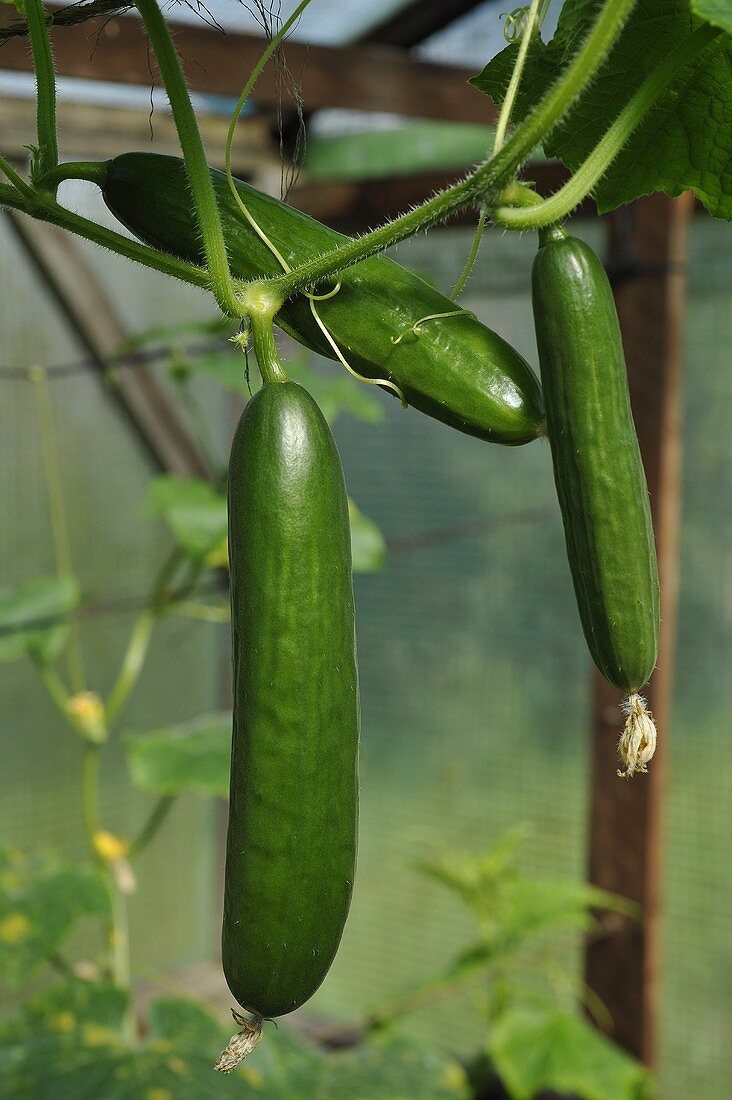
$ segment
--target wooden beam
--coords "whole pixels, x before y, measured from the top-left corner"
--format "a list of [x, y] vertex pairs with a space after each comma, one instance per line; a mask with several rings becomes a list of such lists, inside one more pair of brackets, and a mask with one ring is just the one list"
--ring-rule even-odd
[[661, 584], [661, 641], [658, 665], [646, 693], [658, 724], [659, 745], [648, 772], [629, 781], [616, 778], [618, 732], [621, 726], [620, 695], [597, 674], [594, 687], [589, 873], [592, 883], [638, 902], [644, 912], [640, 922], [612, 919], [606, 935], [593, 938], [586, 949], [586, 980], [608, 1009], [614, 1023], [613, 1037], [619, 1045], [652, 1067], [656, 1062], [659, 988], [661, 849], [666, 750], [670, 733], [677, 595], [681, 430], [681, 332], [684, 309], [686, 236], [694, 201], [689, 193], [674, 201], [657, 193], [617, 212], [611, 217], [611, 261], [618, 275], [615, 290], [627, 361], [634, 414], [649, 486], [657, 543]]
[[123, 411], [150, 456], [160, 469], [186, 476], [209, 477], [209, 468], [198, 447], [181, 418], [176, 407], [147, 365], [139, 364], [133, 369], [119, 370], [115, 385], [108, 385], [102, 373], [107, 371], [109, 360], [128, 333], [77, 245], [61, 230], [15, 213], [8, 213], [10, 224], [65, 318], [87, 352], [99, 367], [105, 390]]
[[[307, 110], [329, 107], [352, 108], [391, 112], [413, 117], [489, 123], [497, 117], [492, 101], [465, 83], [473, 71], [410, 59], [397, 49], [375, 46], [334, 48], [289, 41], [286, 47], [287, 62], [301, 81]], [[148, 87], [151, 80], [146, 39], [139, 20], [128, 15], [106, 21], [94, 20], [78, 26], [54, 28], [51, 33], [58, 75]], [[206, 27], [170, 23], [179, 51], [184, 59], [190, 87], [194, 92], [236, 98], [244, 81], [260, 56], [265, 42], [261, 36], [224, 33]], [[0, 68], [13, 71], [33, 71], [26, 39], [12, 38], [0, 50]], [[273, 65], [267, 67], [257, 83], [255, 100], [261, 108], [275, 108], [282, 93]]]
[[477, 7], [484, 0], [411, 0], [380, 24], [374, 27], [358, 40], [362, 43], [376, 43], [407, 48], [413, 47]]
[[[64, 157], [68, 159], [106, 159], [130, 150], [150, 148], [153, 133], [155, 152], [180, 156], [180, 145], [172, 117], [168, 112], [158, 111], [150, 119], [149, 108], [119, 108], [60, 100], [57, 109], [59, 134]], [[272, 140], [268, 122], [263, 116], [241, 119], [233, 152], [235, 174], [247, 177], [260, 170], [268, 162], [279, 163], [279, 152]], [[0, 102], [0, 127], [3, 155], [14, 161], [25, 162], [28, 157], [28, 144], [36, 130], [36, 103], [29, 98], [1, 97]], [[198, 120], [204, 142], [210, 150], [212, 161], [223, 161], [228, 121], [222, 116], [201, 114]]]

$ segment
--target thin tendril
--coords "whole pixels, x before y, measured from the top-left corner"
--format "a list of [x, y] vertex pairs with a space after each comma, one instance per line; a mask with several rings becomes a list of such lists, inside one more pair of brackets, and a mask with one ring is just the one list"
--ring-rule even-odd
[[310, 295], [310, 306], [313, 316], [338, 359], [348, 372], [358, 380], [367, 384], [378, 385], [394, 392], [400, 400], [403, 407], [407, 409], [408, 403], [404, 394], [400, 387], [388, 379], [380, 378], [369, 378], [360, 374], [351, 367], [342, 354], [335, 341], [317, 312], [313, 298]]
[[397, 345], [402, 341], [407, 334], [411, 333], [417, 338], [421, 332], [421, 326], [427, 321], [452, 317], [465, 315], [470, 316], [475, 318], [475, 312], [460, 308], [456, 310], [428, 315], [421, 318], [402, 332], [398, 337], [391, 337], [392, 344]]
[[481, 208], [479, 216], [470, 250], [462, 271], [454, 287], [449, 296], [453, 301], [457, 301], [468, 280], [478, 255], [482, 239], [487, 217], [487, 208], [484, 204]]

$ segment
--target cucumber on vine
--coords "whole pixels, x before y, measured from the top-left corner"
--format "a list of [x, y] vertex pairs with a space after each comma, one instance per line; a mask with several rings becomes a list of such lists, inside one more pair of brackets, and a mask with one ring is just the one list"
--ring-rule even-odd
[[[357, 373], [368, 378], [384, 378], [395, 385], [415, 408], [461, 431], [489, 441], [515, 446], [534, 440], [544, 428], [540, 384], [527, 362], [503, 339], [418, 276], [385, 257], [371, 257], [338, 274], [339, 290], [325, 301], [318, 301], [318, 312], [346, 360]], [[107, 207], [136, 237], [162, 250], [198, 264], [204, 259], [183, 160], [153, 153], [126, 153], [108, 162], [101, 185]], [[236, 190], [269, 241], [289, 264], [296, 266], [337, 247], [348, 239], [308, 216], [238, 180]], [[233, 273], [246, 280], [281, 275], [282, 269], [271, 249], [249, 225], [233, 197], [224, 174], [210, 170]], [[276, 318], [278, 324], [301, 343], [332, 359], [335, 352], [315, 319], [308, 297], [300, 294], [285, 303]]]
[[[230, 458], [228, 494], [233, 657], [234, 716], [222, 942], [224, 971], [230, 990], [240, 1005], [260, 1018], [273, 1018], [297, 1009], [317, 990], [333, 961], [348, 912], [355, 870], [358, 793], [359, 698], [355, 648], [349, 519], [343, 472], [332, 433], [313, 398], [299, 384], [269, 380], [247, 404], [235, 433]], [[262, 1026], [256, 1019], [245, 1038]]]
[[589, 650], [598, 669], [611, 684], [629, 693], [626, 729], [620, 743], [625, 775], [644, 770], [655, 746], [655, 729], [639, 695], [656, 664], [660, 624], [658, 570], [647, 486], [631, 410], [623, 348], [611, 287], [601, 262], [589, 246], [556, 226], [543, 232], [532, 272], [532, 300], [555, 481], [563, 520], [568, 555], [579, 612]]

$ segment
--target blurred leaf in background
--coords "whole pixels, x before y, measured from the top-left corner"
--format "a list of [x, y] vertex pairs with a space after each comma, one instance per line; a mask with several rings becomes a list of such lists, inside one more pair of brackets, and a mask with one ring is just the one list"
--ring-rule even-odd
[[525, 1008], [506, 1011], [491, 1030], [490, 1052], [494, 1065], [513, 1100], [530, 1100], [545, 1089], [586, 1100], [647, 1100], [651, 1095], [650, 1077], [645, 1069], [607, 1039], [579, 1015], [556, 1009]]
[[297, 1038], [289, 1029], [267, 1026], [265, 1039], [252, 1057], [229, 1076], [215, 1075], [212, 1065], [229, 1036], [210, 1013], [194, 1000], [164, 997], [149, 1004], [145, 1041], [140, 1043], [129, 1037], [130, 1007], [126, 992], [114, 986], [88, 982], [71, 982], [52, 989], [27, 1003], [22, 1013], [0, 1029], [0, 1094], [18, 1100], [166, 1100], [200, 1100], [204, 1097], [259, 1098], [263, 1100], [286, 1100], [309, 1097], [325, 1100], [389, 1100], [449, 1100], [467, 1096], [466, 1079], [459, 1065], [447, 1056], [423, 1050], [405, 1041], [377, 1041], [350, 1053], [330, 1055]]
[[228, 797], [232, 720], [230, 712], [204, 715], [191, 721], [158, 729], [145, 734], [128, 733], [123, 740], [133, 783], [140, 789], [149, 793], [164, 795], [175, 795], [186, 789], [224, 797]]
[[105, 882], [95, 867], [85, 864], [68, 864], [50, 853], [38, 852], [28, 855], [14, 848], [0, 848], [0, 981], [16, 987], [23, 985], [47, 960], [52, 959], [70, 932], [76, 920], [82, 916], [104, 917], [108, 913], [110, 904], [109, 895]]
[[12, 661], [29, 654], [44, 662], [53, 661], [63, 649], [67, 641], [69, 628], [67, 624], [56, 622], [52, 625], [43, 625], [46, 620], [55, 620], [69, 613], [77, 607], [81, 598], [80, 584], [72, 575], [63, 574], [54, 576], [39, 576], [23, 582], [14, 589], [0, 594], [0, 661]]

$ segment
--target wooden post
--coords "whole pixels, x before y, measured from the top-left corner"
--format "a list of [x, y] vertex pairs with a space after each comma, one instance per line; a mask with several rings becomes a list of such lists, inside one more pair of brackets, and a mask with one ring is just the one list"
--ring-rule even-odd
[[615, 270], [615, 296], [624, 340], [634, 415], [647, 475], [659, 558], [662, 626], [659, 661], [646, 694], [656, 718], [659, 735], [658, 747], [648, 773], [626, 781], [616, 777], [618, 732], [622, 724], [619, 693], [597, 675], [594, 690], [589, 862], [589, 879], [597, 885], [638, 902], [644, 911], [640, 921], [609, 919], [604, 932], [587, 942], [585, 980], [606, 1006], [613, 1020], [612, 1036], [619, 1045], [651, 1067], [656, 1061], [659, 975], [661, 843], [665, 756], [670, 731], [677, 588], [677, 566], [680, 475], [681, 331], [684, 311], [686, 235], [693, 204], [690, 193], [674, 201], [659, 193], [618, 211], [611, 217], [610, 267]]

